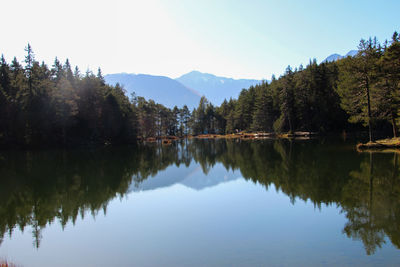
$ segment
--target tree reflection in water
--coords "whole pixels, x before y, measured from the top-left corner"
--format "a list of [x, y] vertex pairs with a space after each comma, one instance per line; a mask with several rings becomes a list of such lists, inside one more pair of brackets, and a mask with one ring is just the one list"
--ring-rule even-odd
[[32, 226], [34, 246], [39, 248], [42, 236], [41, 231], [47, 225], [57, 220], [63, 228], [69, 222], [75, 223], [78, 216], [84, 217], [88, 212], [94, 216], [100, 211], [106, 213], [108, 203], [116, 197], [122, 197], [129, 192], [130, 188], [139, 186], [142, 182], [173, 164], [185, 168], [193, 161], [200, 165], [205, 176], [216, 163], [222, 163], [227, 170], [240, 170], [244, 178], [263, 185], [267, 190], [272, 185], [290, 197], [293, 204], [298, 200], [311, 201], [318, 209], [325, 205], [338, 205], [348, 220], [342, 231], [350, 238], [362, 241], [367, 254], [372, 254], [384, 243], [386, 235], [396, 247], [400, 249], [400, 197], [399, 156], [395, 153], [371, 153], [359, 154], [344, 144], [324, 143], [314, 140], [303, 142], [292, 142], [285, 140], [244, 141], [232, 140], [195, 140], [178, 141], [168, 146], [155, 144], [141, 145], [131, 148], [112, 148], [93, 150], [53, 151], [7, 152], [0, 153], [0, 177], [2, 185], [0, 189], [0, 243], [5, 234], [11, 235], [16, 226], [23, 231], [25, 227]]

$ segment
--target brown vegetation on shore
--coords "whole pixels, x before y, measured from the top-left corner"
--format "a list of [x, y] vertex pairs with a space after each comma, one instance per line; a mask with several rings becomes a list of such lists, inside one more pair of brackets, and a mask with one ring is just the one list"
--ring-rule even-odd
[[364, 144], [362, 143], [357, 144], [356, 148], [357, 148], [358, 151], [376, 150], [395, 149], [399, 149], [400, 147], [400, 138], [398, 137], [396, 138], [391, 138], [373, 141], [374, 142], [369, 142]]
[[162, 142], [163, 145], [170, 145], [172, 142], [172, 140], [170, 139], [163, 139]]
[[238, 132], [240, 133], [224, 134], [210, 134], [190, 135], [181, 137], [175, 136], [148, 137], [146, 138], [138, 138], [139, 141], [144, 141], [150, 143], [156, 142], [160, 140], [162, 144], [171, 144], [173, 140], [178, 140], [186, 138], [191, 139], [241, 139], [247, 140], [250, 139], [270, 139], [274, 138], [289, 139], [295, 138], [296, 139], [308, 139], [314, 136], [318, 136], [318, 133], [310, 132], [281, 133], [281, 134], [265, 132]]
[[252, 132], [254, 133], [246, 132], [238, 132], [240, 133], [227, 134], [223, 135], [217, 134], [203, 134], [195, 136], [191, 136], [188, 138], [209, 139], [221, 138], [230, 139], [262, 139], [283, 138], [308, 139], [319, 134], [312, 132], [303, 132], [285, 133], [279, 134], [275, 133], [263, 132]]
[[18, 266], [5, 260], [0, 260], [0, 267], [16, 267]]

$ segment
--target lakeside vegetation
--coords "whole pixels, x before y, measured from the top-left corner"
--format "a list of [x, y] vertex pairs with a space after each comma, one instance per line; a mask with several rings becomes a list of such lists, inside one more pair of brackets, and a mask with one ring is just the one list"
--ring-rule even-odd
[[26, 47], [26, 55], [23, 67], [15, 58], [9, 65], [2, 55], [0, 64], [0, 147], [11, 147], [79, 146], [113, 144], [133, 144], [138, 139], [207, 134], [230, 134], [240, 132], [289, 133], [299, 132], [338, 133], [365, 130], [368, 126], [370, 142], [375, 139], [374, 129], [385, 133], [392, 132], [393, 137], [397, 137], [400, 105], [400, 36], [395, 32], [390, 42], [379, 43], [376, 39], [360, 40], [357, 54], [334, 62], [324, 62], [319, 64], [313, 59], [305, 68], [301, 65], [293, 70], [289, 65], [284, 74], [278, 78], [273, 77], [270, 83], [265, 82], [247, 89], [243, 89], [238, 98], [226, 100], [219, 106], [215, 106], [203, 96], [200, 101], [198, 107], [191, 111], [185, 105], [181, 108], [175, 107], [171, 109], [139, 96], [127, 97], [121, 85], [111, 86], [105, 84], [100, 68], [95, 76], [89, 69], [83, 76], [77, 67], [73, 70], [68, 60], [63, 64], [56, 58], [51, 68], [37, 61], [30, 45]]

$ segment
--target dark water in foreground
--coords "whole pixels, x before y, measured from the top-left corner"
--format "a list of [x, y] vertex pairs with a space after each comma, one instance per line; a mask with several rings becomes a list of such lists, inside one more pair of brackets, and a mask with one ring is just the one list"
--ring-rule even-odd
[[25, 267], [32, 266], [263, 266], [267, 265], [294, 266], [332, 265], [337, 266], [400, 265], [400, 155], [393, 153], [357, 153], [351, 144], [313, 140], [292, 142], [286, 141], [257, 141], [194, 140], [177, 142], [169, 146], [149, 145], [133, 149], [128, 148], [75, 151], [0, 152], [0, 257]]

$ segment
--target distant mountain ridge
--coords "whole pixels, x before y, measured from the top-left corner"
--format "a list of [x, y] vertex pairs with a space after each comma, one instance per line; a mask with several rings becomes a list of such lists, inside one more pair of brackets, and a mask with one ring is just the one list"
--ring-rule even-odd
[[329, 56], [324, 60], [323, 59], [322, 63], [325, 62], [331, 62], [336, 61], [340, 59], [345, 58], [349, 56], [355, 57], [353, 56], [357, 55], [358, 50], [357, 52], [357, 50], [352, 50], [348, 52], [345, 56], [340, 56], [342, 55], [336, 54], [336, 53]]
[[247, 79], [236, 79], [216, 76], [212, 74], [199, 72], [200, 71], [193, 71], [179, 77], [175, 79], [187, 87], [195, 90], [206, 97], [209, 101], [215, 105], [220, 105], [225, 99], [234, 98], [238, 97], [242, 89], [247, 89], [251, 86], [261, 83], [261, 80]]
[[191, 109], [197, 106], [200, 100], [201, 96], [199, 93], [186, 87], [176, 80], [163, 76], [156, 76], [144, 74], [136, 74], [118, 73], [116, 74], [109, 74], [104, 76], [106, 83], [112, 85], [118, 83], [124, 87], [129, 97], [134, 92], [137, 96], [141, 96], [148, 100], [153, 99], [156, 103], [160, 103], [167, 107], [172, 108], [175, 106], [182, 107], [186, 104]]
[[197, 72], [199, 71], [192, 71], [176, 79], [172, 79], [165, 76], [158, 76], [143, 74], [131, 74], [123, 73], [109, 74], [104, 77], [107, 84], [114, 85], [118, 83], [123, 86], [129, 97], [133, 92], [138, 96], [142, 96], [148, 100], [153, 99], [154, 101], [170, 108], [176, 106], [181, 107], [186, 104], [191, 109], [197, 107], [201, 97], [204, 95], [209, 101], [215, 105], [220, 105], [224, 99], [234, 98], [238, 97], [242, 89], [247, 89], [253, 85], [259, 84], [261, 80], [241, 79], [236, 79], [216, 76], [212, 74]]
[[[262, 83], [262, 80], [248, 79], [237, 79], [222, 77], [207, 73], [203, 73], [198, 71], [192, 71], [175, 79], [164, 76], [157, 76], [145, 74], [131, 74], [123, 73], [109, 74], [104, 76], [106, 83], [113, 85], [118, 83], [124, 86], [129, 97], [134, 91], [137, 96], [141, 96], [149, 100], [151, 99], [169, 108], [173, 108], [175, 106], [182, 107], [187, 104], [190, 110], [197, 107], [201, 97], [203, 95], [213, 104], [219, 106], [225, 99], [229, 100], [231, 98], [237, 99], [242, 89], [247, 89], [252, 86]], [[350, 56], [355, 56], [358, 50], [351, 50], [344, 56], [334, 53], [321, 62], [332, 62]]]

